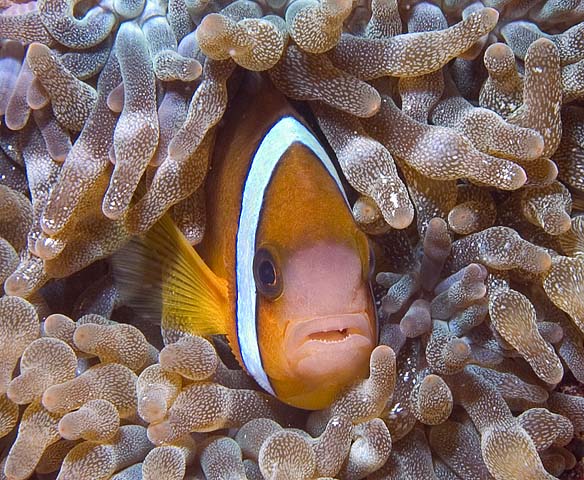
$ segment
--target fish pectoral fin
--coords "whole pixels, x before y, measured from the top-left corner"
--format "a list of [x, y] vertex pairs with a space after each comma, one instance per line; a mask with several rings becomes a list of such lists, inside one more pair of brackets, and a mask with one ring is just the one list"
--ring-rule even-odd
[[214, 274], [188, 242], [182, 233], [167, 214], [145, 234], [134, 238], [114, 258], [114, 275], [124, 301], [148, 318], [161, 323], [163, 329], [205, 336], [226, 333], [229, 313], [227, 281]]

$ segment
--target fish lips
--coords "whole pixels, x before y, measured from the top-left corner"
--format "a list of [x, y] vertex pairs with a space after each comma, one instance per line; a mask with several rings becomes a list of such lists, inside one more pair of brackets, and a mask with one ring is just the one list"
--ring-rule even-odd
[[368, 314], [364, 312], [331, 315], [290, 322], [286, 331], [284, 339], [285, 352], [291, 367], [298, 376], [308, 381], [312, 379], [318, 381], [326, 377], [327, 381], [337, 381], [345, 382], [362, 373], [363, 369], [367, 367], [370, 354], [375, 345], [375, 337]]

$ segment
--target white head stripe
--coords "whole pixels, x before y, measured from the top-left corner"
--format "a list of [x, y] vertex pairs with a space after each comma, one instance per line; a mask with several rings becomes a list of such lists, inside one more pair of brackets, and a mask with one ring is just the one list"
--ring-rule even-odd
[[238, 341], [243, 362], [247, 370], [262, 388], [273, 395], [273, 390], [262, 365], [257, 336], [256, 319], [256, 288], [253, 273], [253, 264], [256, 241], [256, 235], [265, 191], [280, 159], [289, 147], [294, 143], [300, 143], [307, 147], [318, 157], [337, 184], [345, 199], [347, 201], [340, 179], [327, 153], [314, 136], [305, 126], [293, 117], [284, 117], [273, 126], [263, 139], [253, 159], [244, 185], [238, 231], [236, 241], [236, 266], [237, 298], [236, 317]]

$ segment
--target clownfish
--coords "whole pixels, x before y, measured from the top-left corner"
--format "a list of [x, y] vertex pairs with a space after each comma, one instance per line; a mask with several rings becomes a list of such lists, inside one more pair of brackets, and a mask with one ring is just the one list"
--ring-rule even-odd
[[[147, 273], [138, 288], [159, 283], [158, 299], [161, 305], [162, 329], [167, 334], [226, 335], [232, 351], [242, 368], [266, 391], [289, 405], [310, 410], [326, 408], [344, 387], [368, 374], [370, 354], [377, 343], [378, 331], [375, 305], [370, 282], [372, 257], [368, 239], [355, 222], [342, 182], [328, 154], [303, 118], [267, 80], [254, 77], [237, 96], [219, 127], [210, 170], [205, 183], [207, 224], [202, 242], [194, 249], [167, 215], [139, 240], [144, 256], [151, 258]], [[135, 255], [125, 256], [125, 263], [137, 261]]]

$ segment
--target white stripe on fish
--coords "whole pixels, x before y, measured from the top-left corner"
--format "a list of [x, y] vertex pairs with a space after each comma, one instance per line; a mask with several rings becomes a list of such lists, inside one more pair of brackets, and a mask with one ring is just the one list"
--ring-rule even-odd
[[293, 143], [300, 143], [308, 148], [318, 157], [337, 184], [348, 206], [349, 205], [339, 176], [329, 156], [310, 130], [293, 117], [282, 117], [267, 133], [258, 148], [251, 163], [244, 187], [236, 241], [236, 274], [237, 290], [236, 325], [242, 360], [248, 372], [262, 388], [271, 394], [275, 394], [263, 367], [258, 343], [256, 313], [257, 292], [253, 272], [256, 238], [265, 192], [280, 160]]

